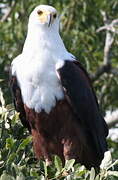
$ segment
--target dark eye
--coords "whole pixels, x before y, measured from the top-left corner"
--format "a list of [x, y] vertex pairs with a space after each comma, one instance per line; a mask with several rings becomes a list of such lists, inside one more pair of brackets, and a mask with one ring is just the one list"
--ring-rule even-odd
[[53, 16], [55, 19], [57, 16], [56, 12]]
[[42, 15], [43, 13], [43, 11], [39, 10], [37, 12], [38, 15]]

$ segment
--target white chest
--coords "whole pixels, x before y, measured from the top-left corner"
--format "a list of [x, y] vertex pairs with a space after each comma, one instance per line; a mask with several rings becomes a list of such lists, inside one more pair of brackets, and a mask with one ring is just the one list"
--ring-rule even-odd
[[35, 59], [35, 63], [32, 61], [29, 63], [20, 62], [17, 68], [17, 77], [21, 90], [23, 101], [29, 108], [35, 109], [36, 112], [40, 112], [43, 110], [47, 113], [49, 113], [51, 110], [56, 104], [56, 100], [60, 100], [63, 99], [64, 96], [62, 88], [59, 80], [57, 76], [55, 66], [56, 66], [54, 62], [50, 63], [50, 59], [45, 60], [45, 57], [43, 63], [40, 63], [40, 61], [36, 61]]

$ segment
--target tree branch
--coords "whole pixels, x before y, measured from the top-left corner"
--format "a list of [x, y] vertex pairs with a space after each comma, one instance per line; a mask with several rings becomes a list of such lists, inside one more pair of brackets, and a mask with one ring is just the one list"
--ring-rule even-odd
[[0, 21], [1, 22], [5, 22], [11, 14], [16, 4], [16, 1], [12, 1], [11, 7], [8, 7], [8, 8], [7, 12], [3, 15]]
[[102, 74], [106, 73], [110, 73], [116, 75], [118, 75], [118, 70], [113, 68], [112, 69], [111, 56], [111, 51], [110, 51], [115, 38], [115, 35], [118, 34], [118, 30], [116, 28], [118, 25], [118, 19], [116, 19], [111, 22], [109, 21], [107, 16], [105, 12], [103, 11], [101, 11], [102, 17], [103, 15], [103, 20], [105, 25], [99, 28], [96, 32], [99, 32], [103, 30], [106, 30], [106, 36], [105, 41], [104, 52], [103, 65], [100, 66], [95, 73], [95, 74], [90, 75], [90, 76], [92, 80], [93, 81], [94, 81], [99, 78]]
[[118, 19], [113, 20], [110, 24], [108, 24], [99, 28], [98, 29], [96, 32], [99, 32], [105, 30], [111, 31], [113, 33], [118, 34], [118, 29], [117, 31], [116, 26], [118, 26]]
[[97, 71], [93, 74], [90, 74], [90, 77], [92, 81], [94, 81], [98, 79], [99, 77], [105, 73], [109, 73], [111, 69], [111, 65], [109, 64], [105, 65], [101, 65], [103, 66], [98, 67]]

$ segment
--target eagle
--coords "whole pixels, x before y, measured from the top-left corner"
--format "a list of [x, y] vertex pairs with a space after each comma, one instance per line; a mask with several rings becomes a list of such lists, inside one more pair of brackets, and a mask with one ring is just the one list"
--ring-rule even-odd
[[59, 15], [57, 11], [54, 7], [47, 5], [38, 5], [31, 13], [29, 17], [27, 36], [23, 48], [22, 53], [13, 60], [11, 64], [11, 69], [10, 84], [13, 96], [14, 103], [16, 111], [19, 112], [19, 116], [24, 127], [27, 127], [32, 136], [33, 147], [36, 158], [45, 160], [47, 164], [51, 164], [53, 155], [61, 157], [63, 164], [66, 160], [73, 159], [89, 168], [93, 167], [98, 168], [104, 156], [104, 154], [107, 150], [106, 138], [108, 134], [107, 124], [101, 114], [97, 99], [93, 89], [92, 84], [87, 72], [73, 54], [67, 51], [59, 33]]

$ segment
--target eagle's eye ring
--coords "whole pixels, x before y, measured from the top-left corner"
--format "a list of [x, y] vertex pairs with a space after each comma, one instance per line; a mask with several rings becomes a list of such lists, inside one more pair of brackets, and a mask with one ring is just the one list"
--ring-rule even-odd
[[53, 13], [53, 17], [56, 18], [57, 16], [56, 12], [54, 15]]
[[39, 10], [37, 12], [38, 15], [42, 15], [43, 13], [43, 11]]

